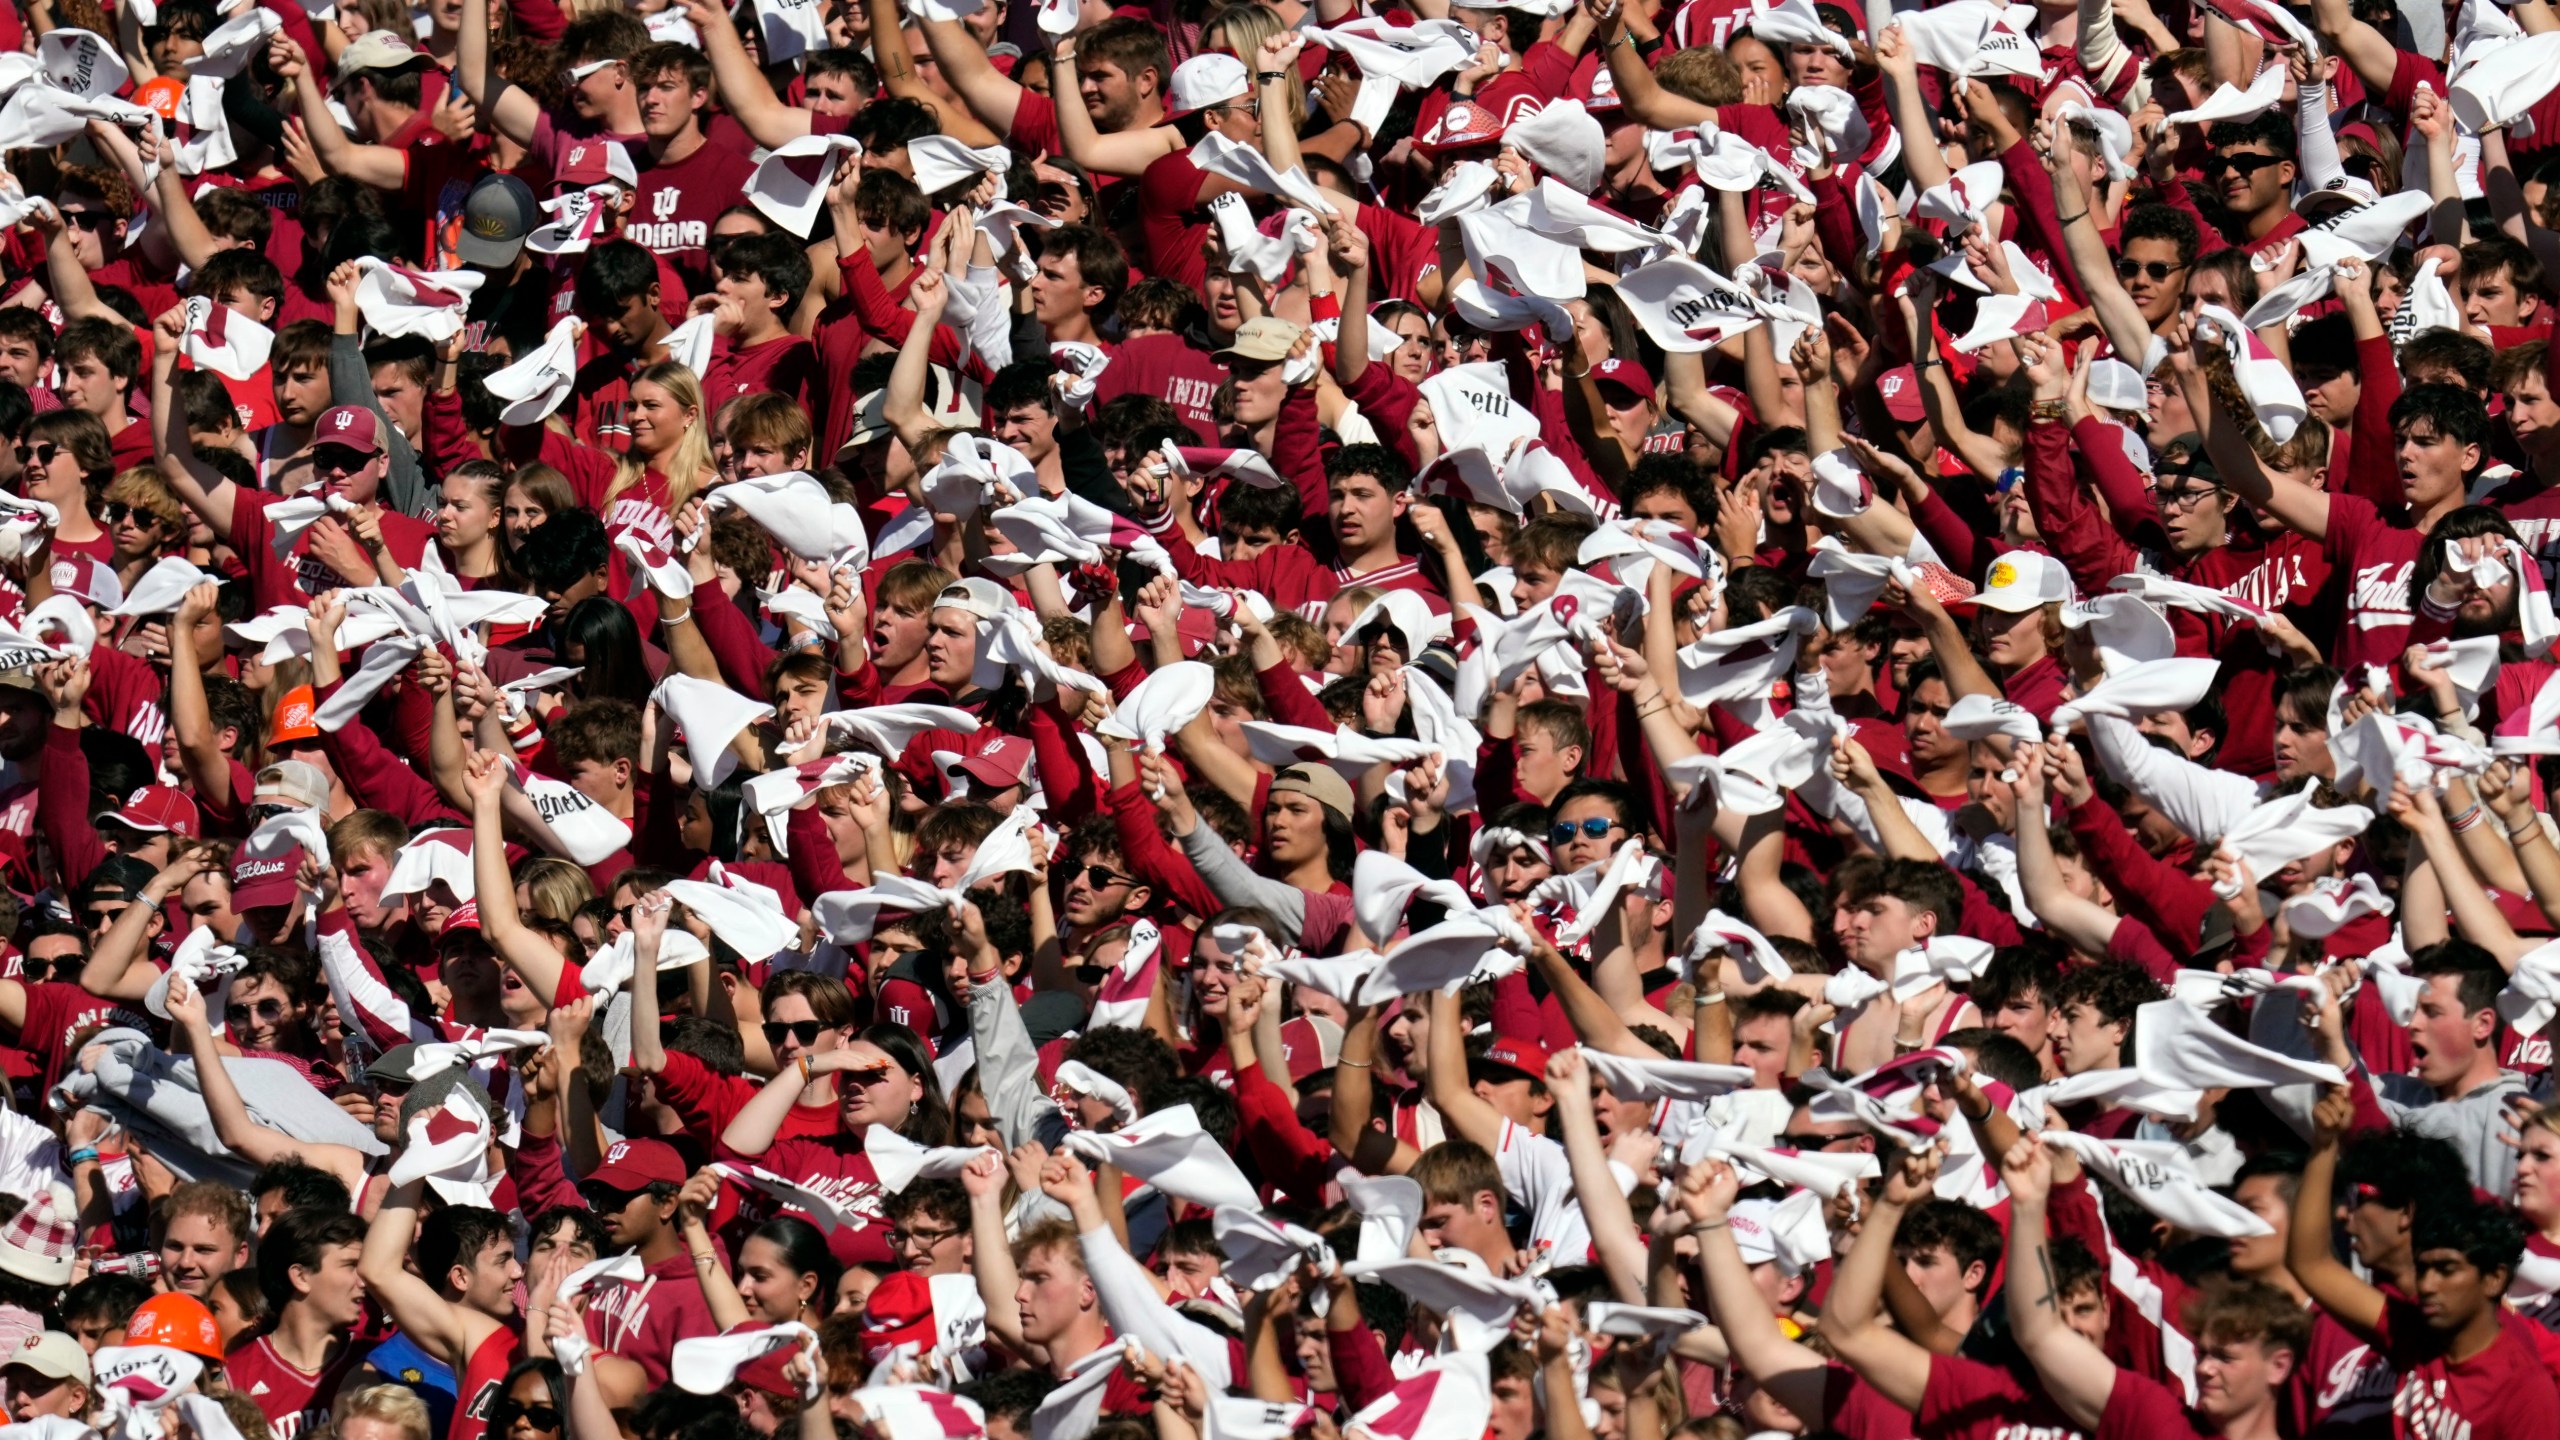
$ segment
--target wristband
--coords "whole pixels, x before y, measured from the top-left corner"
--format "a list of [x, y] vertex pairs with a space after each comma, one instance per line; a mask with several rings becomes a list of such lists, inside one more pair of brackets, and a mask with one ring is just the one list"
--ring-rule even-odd
[[810, 1058], [805, 1054], [798, 1058], [796, 1062], [804, 1086], [815, 1082], [811, 1071]]
[[94, 1146], [72, 1149], [67, 1158], [67, 1162], [72, 1165], [98, 1162], [101, 1154]]
[[672, 627], [689, 622], [692, 618], [692, 609], [688, 604], [686, 608], [672, 616], [661, 615], [661, 627]]
[[2484, 823], [2480, 806], [2476, 801], [2464, 810], [2451, 817], [2448, 822], [2451, 829], [2456, 833], [2466, 833]]
[[2086, 209], [2078, 215], [2070, 216], [2060, 216], [2057, 209], [2057, 219], [2060, 224], [2068, 225], [2088, 217], [2089, 213]]
[[1727, 995], [1720, 989], [1712, 992], [1698, 995], [1693, 1002], [1696, 1006], [1718, 1005], [1726, 1003]]
[[1258, 71], [1255, 78], [1257, 83], [1269, 83], [1277, 81], [1284, 81], [1289, 78], [1288, 72], [1282, 71]]

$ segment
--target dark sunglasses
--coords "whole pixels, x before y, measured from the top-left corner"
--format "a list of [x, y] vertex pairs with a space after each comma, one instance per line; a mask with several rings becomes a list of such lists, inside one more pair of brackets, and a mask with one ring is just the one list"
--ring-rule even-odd
[[250, 816], [253, 822], [263, 822], [294, 811], [297, 807], [276, 803], [254, 804], [250, 810]]
[[1830, 1145], [1851, 1137], [1838, 1135], [1828, 1135], [1815, 1132], [1780, 1133], [1775, 1142], [1775, 1147], [1800, 1151], [1821, 1151]]
[[312, 448], [310, 458], [315, 471], [324, 474], [350, 474], [363, 470], [373, 457], [371, 453], [346, 446], [327, 445]]
[[112, 222], [113, 217], [102, 209], [61, 210], [61, 216], [65, 223], [77, 229], [95, 232], [105, 230]]
[[765, 1021], [762, 1028], [769, 1046], [779, 1047], [786, 1037], [794, 1038], [803, 1049], [812, 1046], [826, 1027], [817, 1019], [797, 1022]]
[[2358, 154], [2343, 157], [2340, 162], [2341, 168], [2351, 175], [2377, 183], [2382, 170], [2381, 161], [2376, 157]]
[[511, 1399], [501, 1399], [490, 1407], [487, 1424], [490, 1429], [499, 1430], [511, 1425], [517, 1418], [523, 1418], [537, 1430], [554, 1431], [562, 1427], [562, 1415], [558, 1409], [548, 1404], [523, 1405]]
[[284, 1007], [281, 1001], [271, 997], [258, 1002], [254, 1008], [244, 1005], [232, 1005], [226, 1008], [226, 1019], [232, 1026], [246, 1026], [253, 1018], [268, 1024], [278, 1023], [284, 1013]]
[[52, 461], [64, 451], [50, 441], [40, 442], [21, 442], [15, 446], [16, 456], [22, 467], [31, 465], [37, 468], [48, 468]]
[[2235, 172], [2244, 178], [2252, 177], [2260, 170], [2279, 163], [2281, 158], [2271, 155], [2235, 154], [2213, 156], [2207, 160], [2203, 168], [2206, 175], [2217, 176], [2227, 172]]
[[1591, 817], [1579, 822], [1578, 826], [1572, 823], [1559, 823], [1552, 826], [1549, 834], [1550, 844], [1559, 846], [1570, 843], [1578, 833], [1590, 839], [1605, 838], [1612, 830], [1621, 828], [1623, 822], [1605, 817]]
[[2120, 258], [2116, 261], [2115, 270], [2120, 280], [2129, 280], [2146, 273], [2153, 282], [2163, 282], [2186, 267], [2158, 261], [2142, 262], [2127, 258]]
[[112, 525], [124, 522], [129, 516], [138, 527], [149, 528], [159, 526], [162, 522], [160, 517], [140, 507], [123, 502], [109, 501], [100, 506], [100, 518], [105, 524]]
[[1101, 864], [1088, 864], [1081, 873], [1087, 884], [1097, 889], [1126, 884], [1133, 885], [1137, 883], [1134, 877], [1124, 876]]
[[590, 1181], [577, 1186], [578, 1192], [587, 1202], [590, 1209], [600, 1214], [620, 1212], [645, 1192], [637, 1190], [622, 1190], [600, 1182]]

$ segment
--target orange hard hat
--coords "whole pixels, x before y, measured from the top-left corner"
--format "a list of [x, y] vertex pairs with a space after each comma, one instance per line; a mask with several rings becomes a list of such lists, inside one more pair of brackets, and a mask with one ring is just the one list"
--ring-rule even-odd
[[185, 1293], [173, 1292], [155, 1295], [136, 1308], [126, 1327], [126, 1345], [160, 1345], [219, 1362], [224, 1356], [219, 1327], [210, 1309], [201, 1301]]

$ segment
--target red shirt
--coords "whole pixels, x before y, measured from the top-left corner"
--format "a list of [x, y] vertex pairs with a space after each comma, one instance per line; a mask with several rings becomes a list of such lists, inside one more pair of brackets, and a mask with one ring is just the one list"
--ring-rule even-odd
[[294, 1440], [305, 1431], [325, 1425], [338, 1390], [371, 1350], [371, 1342], [350, 1340], [321, 1372], [314, 1374], [301, 1371], [275, 1352], [270, 1336], [263, 1334], [243, 1339], [225, 1356], [225, 1368], [231, 1389], [250, 1398], [266, 1417], [276, 1440]]
[[769, 391], [784, 396], [811, 414], [814, 428], [822, 428], [821, 412], [825, 403], [818, 354], [808, 338], [787, 333], [740, 349], [724, 338], [717, 341], [702, 384], [707, 408], [715, 414], [721, 405], [738, 396]]
[[1202, 287], [1207, 269], [1203, 245], [1209, 229], [1199, 196], [1208, 174], [1190, 160], [1187, 150], [1165, 154], [1149, 164], [1139, 179], [1142, 213], [1142, 232], [1147, 244], [1147, 270], [1197, 292]]
[[2498, 1338], [2481, 1353], [2459, 1363], [2447, 1358], [2447, 1337], [2428, 1327], [2414, 1302], [2392, 1297], [2386, 1301], [2377, 1347], [2390, 1357], [2402, 1377], [2392, 1404], [2396, 1440], [2513, 1440], [2548, 1436], [2560, 1411], [2560, 1392], [2531, 1335], [2532, 1323], [2500, 1307]]
[[2097, 1440], [2181, 1440], [2213, 1433], [2196, 1428], [2178, 1398], [2156, 1381], [2120, 1368], [2098, 1426]]
[[1215, 391], [1227, 379], [1225, 368], [1175, 333], [1165, 332], [1137, 336], [1120, 343], [1095, 385], [1098, 404], [1132, 392], [1165, 399], [1194, 430], [1202, 446], [1217, 446], [1221, 439], [1212, 404]]
[[[248, 573], [255, 608], [261, 612], [274, 606], [307, 603], [307, 599], [352, 583], [309, 552], [310, 532], [298, 535], [289, 554], [290, 565], [276, 557], [271, 543], [275, 528], [268, 518], [269, 508], [286, 497], [235, 485], [230, 541]], [[379, 516], [382, 535], [391, 554], [405, 569], [417, 569], [435, 533], [428, 524], [385, 507]]]
[[[120, 1008], [117, 1003], [97, 996], [72, 982], [46, 981], [26, 985], [25, 1018], [17, 1043], [35, 1058], [43, 1085], [49, 1087], [62, 1075], [75, 1052], [75, 1041], [81, 1032], [103, 1023], [114, 1023]], [[127, 1014], [124, 1022], [140, 1024], [139, 1020]]]
[[[643, 168], [625, 236], [672, 262], [692, 293], [707, 291], [713, 279], [708, 248], [711, 224], [724, 211], [739, 202], [755, 168], [744, 154], [707, 140], [681, 161], [663, 162]], [[632, 150], [634, 162], [646, 162], [646, 146]]]
[[2366, 664], [2391, 665], [2406, 649], [2413, 620], [2411, 581], [2415, 560], [2427, 537], [2414, 529], [2389, 523], [2371, 502], [2353, 494], [2331, 495], [2324, 550], [2327, 559], [2346, 574], [2346, 612], [2331, 660], [2352, 678]]
[[679, 1340], [718, 1333], [688, 1254], [680, 1251], [650, 1269], [642, 1282], [608, 1281], [591, 1292], [585, 1317], [587, 1337], [599, 1347], [640, 1365], [653, 1388], [667, 1384], [672, 1350]]
[[2386, 1355], [2315, 1306], [2308, 1350], [2294, 1370], [2292, 1404], [2296, 1431], [2308, 1440], [2382, 1440], [2392, 1429], [2391, 1401], [2398, 1388], [2398, 1375]]
[[495, 1330], [470, 1354], [456, 1384], [456, 1400], [446, 1440], [481, 1440], [487, 1433], [490, 1410], [503, 1395], [503, 1381], [521, 1350], [521, 1337], [512, 1329]]
[[[654, 1081], [655, 1095], [684, 1121], [686, 1129], [707, 1146], [715, 1145], [730, 1122], [761, 1088], [745, 1077], [718, 1074], [689, 1053], [670, 1050]], [[783, 1138], [823, 1138], [841, 1131], [840, 1109], [832, 1104], [813, 1106], [794, 1104], [777, 1133]]]
[[[757, 1164], [823, 1196], [854, 1218], [828, 1234], [830, 1250], [842, 1264], [889, 1265], [897, 1261], [887, 1239], [889, 1224], [882, 1206], [886, 1192], [865, 1152], [860, 1134], [841, 1131], [831, 1136], [780, 1138], [760, 1157], [744, 1157], [721, 1147], [722, 1158]], [[750, 1203], [742, 1198], [741, 1215], [748, 1213]]]
[[1921, 1404], [1914, 1416], [1918, 1434], [1940, 1440], [2088, 1440], [2039, 1387], [2031, 1388], [2006, 1368], [1958, 1357], [1932, 1354]]

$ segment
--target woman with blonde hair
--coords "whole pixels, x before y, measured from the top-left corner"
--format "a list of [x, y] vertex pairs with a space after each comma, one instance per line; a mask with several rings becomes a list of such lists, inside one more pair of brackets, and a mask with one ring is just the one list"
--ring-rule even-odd
[[596, 896], [593, 882], [584, 868], [568, 860], [548, 855], [529, 859], [517, 872], [517, 902], [520, 912], [540, 916], [569, 925], [581, 907]]
[[698, 377], [687, 367], [669, 360], [646, 367], [630, 384], [631, 449], [619, 456], [546, 426], [502, 426], [499, 435], [508, 460], [519, 465], [537, 459], [557, 469], [568, 480], [577, 505], [601, 515], [609, 537], [630, 531], [661, 545], [671, 537], [671, 516], [716, 480], [703, 395]]

